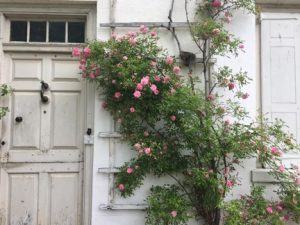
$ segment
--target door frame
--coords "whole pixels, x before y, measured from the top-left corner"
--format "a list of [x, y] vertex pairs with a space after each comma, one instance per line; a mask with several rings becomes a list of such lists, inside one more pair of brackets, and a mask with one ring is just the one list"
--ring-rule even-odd
[[[0, 0], [0, 61], [3, 61], [5, 51], [20, 52], [24, 51], [39, 52], [54, 52], [71, 53], [74, 46], [74, 44], [64, 44], [47, 46], [42, 44], [16, 43], [8, 43], [9, 37], [4, 31], [7, 29], [7, 24], [6, 17], [12, 16], [37, 15], [42, 15], [46, 14], [56, 16], [66, 15], [75, 16], [84, 16], [86, 19], [86, 37], [90, 40], [96, 39], [97, 23], [97, 0], [62, 0], [58, 1], [54, 0], [47, 1], [27, 0], [15, 0], [12, 4], [12, 0]], [[91, 225], [92, 207], [92, 193], [93, 171], [93, 153], [94, 149], [93, 140], [94, 139], [93, 135], [85, 135], [83, 138], [84, 145], [83, 149], [84, 157], [83, 179], [82, 190], [82, 225]], [[90, 128], [94, 131], [94, 121], [95, 89], [94, 85], [88, 82], [84, 83], [85, 96], [84, 129]], [[3, 67], [0, 63], [0, 83], [4, 83], [5, 81]], [[2, 131], [0, 122], [0, 136]], [[5, 41], [1, 43], [1, 40]]]

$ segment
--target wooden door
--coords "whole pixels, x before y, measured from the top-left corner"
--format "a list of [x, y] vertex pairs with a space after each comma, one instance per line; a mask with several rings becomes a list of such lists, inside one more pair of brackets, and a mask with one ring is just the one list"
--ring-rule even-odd
[[[30, 53], [6, 52], [5, 57], [5, 68], [4, 73], [8, 83], [13, 87], [14, 92], [9, 101], [10, 114], [3, 120], [2, 129], [2, 135], [0, 179], [0, 202], [1, 208], [0, 213], [5, 225], [16, 225], [23, 221], [30, 220], [30, 225], [81, 225], [82, 199], [83, 145], [83, 135], [85, 110], [84, 101], [85, 92], [79, 74], [77, 61], [71, 57], [71, 54], [53, 53]], [[41, 90], [43, 82], [48, 84], [48, 88], [44, 88], [43, 96], [47, 96], [48, 102], [42, 100]]]

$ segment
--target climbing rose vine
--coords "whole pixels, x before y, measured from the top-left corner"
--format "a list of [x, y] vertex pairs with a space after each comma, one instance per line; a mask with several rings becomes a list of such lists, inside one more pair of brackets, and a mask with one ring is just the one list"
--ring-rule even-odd
[[[300, 215], [300, 172], [298, 167], [287, 168], [282, 165], [280, 158], [284, 152], [298, 148], [291, 136], [282, 131], [284, 125], [280, 120], [273, 123], [263, 119], [247, 123], [243, 122], [245, 118], [249, 119], [246, 111], [239, 102], [244, 101], [250, 96], [243, 89], [250, 81], [245, 71], [234, 72], [227, 66], [219, 68], [211, 78], [213, 82], [205, 87], [205, 90], [198, 90], [191, 70], [187, 77], [182, 74], [181, 67], [171, 55], [157, 44], [158, 37], [156, 32], [141, 25], [139, 32], [129, 32], [125, 35], [113, 35], [109, 41], [93, 41], [80, 48], [73, 48], [73, 55], [79, 58], [82, 78], [95, 83], [105, 98], [100, 107], [108, 110], [119, 125], [123, 139], [135, 153], [135, 156], [121, 167], [116, 179], [115, 187], [123, 197], [133, 195], [135, 190], [141, 185], [148, 174], [159, 176], [168, 176], [174, 179], [174, 183], [151, 187], [151, 192], [147, 199], [148, 203], [146, 225], [173, 225], [186, 224], [191, 217], [197, 220], [203, 218], [208, 225], [216, 225], [220, 223], [221, 209], [225, 210], [224, 221], [225, 225], [282, 224], [287, 220], [298, 220]], [[237, 56], [239, 52], [244, 50], [245, 46], [241, 41], [232, 37], [224, 28], [223, 23], [229, 22], [229, 18], [217, 21], [226, 2], [215, 0], [200, 6], [199, 10], [202, 20], [192, 31], [195, 40], [201, 49], [208, 39], [213, 43], [205, 54], [204, 60], [215, 55], [224, 55], [229, 51]], [[254, 188], [250, 196], [243, 196], [241, 200], [224, 203], [225, 198], [232, 188], [239, 184], [239, 178], [236, 170], [242, 160], [257, 156], [264, 166], [269, 167], [273, 176], [280, 181], [278, 191], [280, 202], [269, 202], [262, 197], [263, 188]], [[229, 99], [219, 94], [220, 90], [231, 92]], [[247, 4], [248, 0], [231, 2], [232, 4], [240, 2]], [[232, 15], [226, 11], [231, 20]]]

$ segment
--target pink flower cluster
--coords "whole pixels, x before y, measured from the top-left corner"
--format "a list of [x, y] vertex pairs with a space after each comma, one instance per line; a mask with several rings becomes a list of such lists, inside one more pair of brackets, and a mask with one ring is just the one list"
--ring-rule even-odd
[[80, 57], [80, 64], [79, 69], [80, 69], [82, 74], [82, 78], [86, 78], [88, 75], [90, 79], [93, 80], [98, 76], [100, 75], [101, 71], [100, 72], [100, 68], [98, 65], [94, 64], [89, 68], [88, 69], [86, 63], [88, 58], [91, 56], [92, 52], [92, 51], [89, 47], [85, 47], [81, 53], [81, 49], [77, 47], [74, 47], [72, 51], [72, 56], [76, 57]]
[[[150, 82], [150, 78], [147, 74], [147, 76], [143, 77], [140, 82], [141, 83], [137, 83], [136, 88], [133, 94], [134, 97], [136, 98], [140, 98], [142, 94], [141, 92], [144, 88], [146, 86], [150, 86], [150, 89], [154, 95], [158, 95], [159, 93], [159, 91], [156, 85], [155, 84], [151, 84]], [[161, 78], [157, 77], [156, 77], [155, 81], [156, 80]]]
[[[141, 145], [141, 143], [137, 143], [135, 144], [134, 144], [133, 148], [140, 154], [142, 154], [151, 155], [152, 151], [151, 147], [145, 147], [143, 142]], [[147, 137], [149, 135], [148, 133]]]

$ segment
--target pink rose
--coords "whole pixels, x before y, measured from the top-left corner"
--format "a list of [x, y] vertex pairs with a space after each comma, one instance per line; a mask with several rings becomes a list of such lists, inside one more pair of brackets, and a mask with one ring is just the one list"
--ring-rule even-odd
[[112, 80], [112, 84], [116, 84], [116, 80]]
[[151, 91], [154, 92], [157, 90], [157, 86], [154, 84], [153, 83], [150, 87]]
[[140, 31], [141, 32], [145, 34], [146, 33], [149, 31], [149, 28], [144, 25], [141, 25], [139, 29]]
[[137, 36], [137, 33], [132, 31], [130, 31], [126, 34], [128, 34], [128, 36], [135, 37]]
[[244, 49], [245, 47], [245, 46], [242, 42], [239, 46], [240, 49]]
[[158, 95], [159, 94], [159, 90], [154, 90], [153, 93], [154, 95]]
[[149, 132], [148, 131], [144, 131], [144, 133], [143, 133], [145, 137], [148, 137], [149, 136]]
[[149, 84], [149, 80], [150, 80], [149, 76], [146, 76], [142, 78], [140, 83], [144, 86]]
[[85, 59], [81, 59], [80, 62], [81, 66], [82, 65], [86, 64], [86, 60]]
[[176, 120], [176, 116], [175, 115], [171, 115], [170, 118], [171, 121], [175, 122]]
[[221, 7], [221, 1], [219, 0], [214, 0], [211, 5], [214, 7]]
[[160, 82], [161, 80], [160, 76], [156, 75], [154, 78], [155, 81]]
[[125, 189], [125, 188], [124, 184], [120, 184], [119, 183], [118, 188], [120, 191], [124, 191]]
[[131, 113], [134, 113], [135, 112], [135, 108], [134, 107], [130, 107], [130, 109], [129, 109]]
[[151, 37], [157, 37], [157, 32], [153, 31], [150, 32]]
[[134, 169], [130, 167], [128, 169], [127, 167], [127, 172], [128, 174], [132, 174], [134, 171]]
[[177, 211], [173, 211], [170, 213], [173, 218], [175, 218], [177, 215]]
[[212, 101], [215, 100], [215, 96], [211, 94], [207, 96], [208, 101]]
[[72, 56], [77, 57], [79, 57], [81, 53], [81, 51], [78, 47], [74, 47], [72, 50]]
[[285, 166], [281, 164], [281, 165], [278, 166], [278, 171], [281, 172], [281, 173], [285, 171]]
[[174, 58], [171, 56], [167, 56], [166, 61], [167, 64], [170, 65], [174, 63]]
[[296, 185], [299, 186], [300, 186], [300, 177], [296, 178]]
[[273, 212], [273, 211], [272, 207], [267, 207], [266, 210], [268, 214], [272, 214]]
[[95, 72], [95, 76], [99, 76], [101, 72], [100, 68], [97, 68]]
[[283, 209], [284, 208], [280, 205], [277, 205], [276, 207], [278, 211], [282, 211]]
[[114, 97], [118, 99], [119, 98], [123, 95], [119, 92], [115, 92], [114, 95]]
[[140, 91], [143, 90], [143, 85], [140, 83], [138, 83], [136, 87], [136, 89]]
[[165, 75], [163, 78], [163, 83], [168, 83], [171, 79], [169, 75]]
[[134, 143], [134, 147], [137, 151], [138, 150], [141, 148], [141, 144], [140, 143], [136, 143], [135, 145]]
[[128, 60], [128, 57], [127, 56], [123, 56], [123, 60]]
[[176, 66], [173, 68], [173, 72], [177, 75], [178, 75], [182, 72], [181, 71], [180, 67]]
[[89, 57], [91, 54], [91, 49], [89, 47], [85, 47], [83, 51], [85, 57]]
[[133, 95], [136, 99], [137, 98], [141, 97], [141, 92], [137, 90], [136, 90]]
[[248, 93], [244, 93], [242, 96], [242, 99], [246, 99], [250, 96], [249, 95]]
[[234, 82], [230, 82], [228, 85], [229, 90], [233, 90], [235, 87], [235, 83]]
[[135, 38], [130, 38], [128, 41], [129, 44], [132, 45], [136, 45], [136, 41], [137, 42]]
[[234, 186], [234, 181], [228, 180], [227, 179], [226, 186], [226, 187], [231, 188]]
[[90, 73], [89, 75], [90, 79], [94, 80], [95, 78], [95, 74], [94, 73]]
[[144, 150], [144, 153], [148, 155], [151, 154], [151, 148], [147, 147], [149, 148], [145, 148]]
[[282, 154], [282, 150], [281, 152], [277, 147], [272, 147], [271, 149], [271, 153], [276, 156], [282, 156], [283, 152]]

